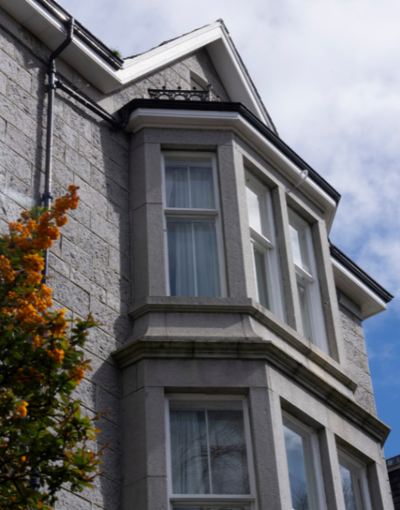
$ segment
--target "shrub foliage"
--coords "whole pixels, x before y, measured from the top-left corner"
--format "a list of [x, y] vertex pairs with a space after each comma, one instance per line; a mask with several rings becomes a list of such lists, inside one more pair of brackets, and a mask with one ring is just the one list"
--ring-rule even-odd
[[79, 199], [76, 186], [70, 186], [67, 195], [59, 198], [50, 209], [35, 209], [23, 212], [17, 222], [9, 223], [9, 234], [0, 236], [0, 509], [50, 509], [54, 503], [57, 491], [64, 485], [74, 492], [92, 486], [93, 478], [98, 475], [98, 467], [103, 449], [98, 452], [92, 451], [98, 430], [93, 423], [100, 415], [90, 418], [81, 414], [80, 401], [75, 398], [73, 392], [84, 376], [85, 370], [91, 370], [90, 360], [85, 360], [82, 349], [89, 329], [95, 325], [91, 317], [70, 321], [66, 319], [66, 309], [54, 310], [51, 296], [52, 290], [43, 280], [44, 253], [60, 235], [59, 228], [67, 223], [66, 211], [77, 208]]

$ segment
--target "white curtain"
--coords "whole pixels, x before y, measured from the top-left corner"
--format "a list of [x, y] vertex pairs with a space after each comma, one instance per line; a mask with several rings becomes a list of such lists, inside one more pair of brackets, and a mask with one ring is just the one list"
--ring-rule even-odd
[[202, 209], [214, 209], [215, 207], [212, 166], [187, 166], [169, 163], [166, 169], [166, 187], [167, 207]]
[[190, 179], [191, 201], [191, 208], [210, 209], [215, 209], [212, 167], [196, 167], [192, 166], [190, 169]]
[[220, 296], [220, 282], [215, 222], [187, 221], [172, 220], [167, 222], [170, 289], [171, 295], [180, 296], [191, 296], [214, 297]]
[[210, 494], [207, 448], [206, 428], [205, 419], [205, 411], [192, 411], [170, 410], [171, 447], [172, 472], [173, 494]]
[[186, 166], [182, 167], [176, 166], [170, 166], [166, 168], [166, 195], [167, 207], [188, 208], [190, 207], [189, 198], [188, 170]]
[[169, 274], [170, 282], [170, 293], [174, 296], [195, 296], [195, 280], [192, 235], [192, 222], [176, 221], [167, 221], [168, 239]]
[[214, 222], [194, 222], [195, 249], [196, 265], [197, 295], [204, 297], [216, 297], [220, 296], [220, 284], [218, 258], [216, 234]]

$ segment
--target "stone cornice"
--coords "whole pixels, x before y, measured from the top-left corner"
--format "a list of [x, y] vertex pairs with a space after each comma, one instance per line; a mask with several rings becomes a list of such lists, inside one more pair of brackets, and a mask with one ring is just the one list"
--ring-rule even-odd
[[286, 375], [293, 381], [301, 386], [339, 414], [346, 418], [383, 444], [391, 430], [388, 426], [360, 406], [352, 399], [348, 397], [332, 386], [320, 376], [314, 372], [270, 341], [266, 341], [261, 338], [245, 341], [233, 338], [226, 339], [222, 341], [214, 341], [209, 338], [183, 339], [173, 339], [169, 337], [149, 337], [145, 336], [125, 346], [114, 353], [114, 357], [121, 368], [145, 359], [171, 359], [175, 358], [218, 359], [264, 360]]
[[[130, 309], [130, 317], [134, 320], [145, 314], [162, 312], [167, 313], [232, 313], [249, 315], [264, 325], [309, 359], [319, 366], [345, 386], [354, 392], [357, 385], [334, 359], [327, 355], [289, 326], [251, 298], [209, 298], [159, 296], [155, 297], [148, 297], [135, 303]], [[195, 337], [192, 341], [199, 341], [200, 337]], [[238, 340], [244, 341], [243, 337]], [[259, 339], [264, 342], [264, 339]]]

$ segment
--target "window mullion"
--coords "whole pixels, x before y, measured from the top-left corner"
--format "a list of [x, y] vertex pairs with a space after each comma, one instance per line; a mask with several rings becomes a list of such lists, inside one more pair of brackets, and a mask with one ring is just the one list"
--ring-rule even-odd
[[191, 177], [190, 166], [187, 167], [188, 177], [188, 184], [189, 202], [189, 207], [191, 210], [192, 206], [192, 202], [191, 185]]
[[192, 220], [191, 224], [192, 236], [192, 242], [193, 258], [194, 276], [195, 292], [195, 296], [198, 296], [198, 291], [197, 272], [197, 264], [195, 246], [195, 236], [194, 227], [194, 223]]
[[211, 456], [209, 440], [209, 431], [208, 416], [208, 412], [209, 411], [205, 410], [206, 426], [206, 430], [207, 450], [207, 454], [209, 473], [209, 480], [210, 494], [213, 494], [212, 480], [211, 461]]

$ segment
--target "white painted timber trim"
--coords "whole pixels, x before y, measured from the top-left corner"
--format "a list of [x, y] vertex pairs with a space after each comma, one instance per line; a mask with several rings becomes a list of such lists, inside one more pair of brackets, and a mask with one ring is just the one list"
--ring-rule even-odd
[[[95, 51], [80, 40], [78, 35], [73, 42], [64, 52], [62, 58], [103, 93], [108, 93], [121, 86], [142, 78], [173, 62], [202, 48], [207, 48], [209, 54], [232, 101], [241, 102], [271, 128], [271, 123], [245, 69], [238, 56], [228, 35], [220, 21], [178, 38], [134, 58], [126, 60], [122, 69], [116, 70]], [[66, 36], [66, 30], [61, 21], [35, 0], [0, 0], [0, 6], [41, 40], [46, 45], [53, 50], [58, 47]], [[65, 17], [60, 10], [60, 16]]]
[[180, 58], [197, 50], [221, 37], [221, 27], [219, 23], [215, 23], [194, 32], [176, 39], [164, 45], [155, 48], [136, 57], [126, 60], [122, 70], [118, 72], [122, 83], [137, 79], [146, 74], [153, 72], [157, 69], [165, 66], [172, 61]]
[[[137, 108], [131, 115], [127, 127], [127, 131], [136, 132], [145, 127], [171, 128], [232, 130], [253, 147], [265, 158], [273, 163], [291, 183], [296, 184], [302, 176], [302, 170], [293, 163], [267, 139], [260, 134], [254, 127], [237, 112], [202, 111], [186, 110]], [[322, 188], [308, 176], [302, 184], [301, 191], [315, 204], [326, 213], [328, 227], [330, 226], [336, 211], [337, 204]]]
[[366, 319], [384, 311], [387, 309], [386, 303], [375, 293], [353, 274], [339, 262], [331, 256], [335, 281], [337, 288], [343, 292], [356, 302], [361, 308], [363, 319]]

